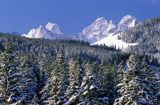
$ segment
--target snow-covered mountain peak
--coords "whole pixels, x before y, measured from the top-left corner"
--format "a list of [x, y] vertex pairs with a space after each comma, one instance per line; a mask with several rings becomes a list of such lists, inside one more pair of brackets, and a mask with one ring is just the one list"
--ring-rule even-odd
[[97, 21], [106, 20], [105, 17], [100, 17], [95, 20]]
[[29, 38], [38, 38], [53, 39], [58, 39], [62, 38], [63, 34], [62, 31], [61, 31], [59, 26], [55, 23], [48, 22], [46, 25], [46, 26], [41, 25], [37, 28], [34, 28], [30, 30], [27, 34], [26, 34], [21, 35]]
[[63, 34], [62, 31], [61, 31], [59, 26], [55, 23], [48, 22], [45, 27], [45, 28], [55, 34]]
[[116, 28], [116, 27], [110, 19], [109, 21], [104, 18], [105, 17], [99, 17], [101, 18], [97, 18], [92, 24], [87, 27], [83, 29], [82, 33], [88, 40], [89, 38], [89, 42], [97, 41], [100, 40], [105, 37], [109, 34], [114, 32]]
[[121, 20], [122, 23], [126, 22], [130, 20], [136, 20], [136, 18], [130, 15], [125, 15], [127, 16], [124, 16]]
[[125, 15], [127, 16], [124, 16], [121, 20], [118, 25], [118, 29], [122, 31], [126, 30], [133, 27], [138, 23], [136, 18], [130, 15]]
[[107, 26], [113, 26], [114, 25], [112, 21], [113, 20], [108, 20], [103, 17], [99, 17], [101, 18], [98, 18], [89, 26], [92, 27], [96, 29], [103, 29], [105, 26], [107, 29]]
[[31, 29], [28, 33], [29, 34], [24, 34], [23, 36], [30, 38], [43, 38], [50, 39], [51, 38], [51, 34], [44, 26], [40, 25], [39, 27], [35, 29]]
[[47, 29], [43, 26], [41, 25], [35, 30], [39, 31], [43, 31]]
[[92, 24], [103, 24], [107, 23], [107, 20], [103, 17], [99, 17], [101, 18], [97, 18]]

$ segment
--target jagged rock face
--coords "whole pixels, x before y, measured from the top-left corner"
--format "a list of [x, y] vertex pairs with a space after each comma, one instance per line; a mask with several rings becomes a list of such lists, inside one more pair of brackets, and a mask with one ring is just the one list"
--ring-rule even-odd
[[108, 36], [109, 34], [114, 33], [115, 33], [117, 29], [116, 28], [116, 27], [110, 19], [109, 21], [107, 20], [103, 17], [100, 18], [96, 19], [96, 21], [95, 21], [89, 26], [85, 28], [84, 28], [82, 32], [84, 36], [88, 39], [88, 41], [92, 43], [96, 41], [101, 40], [103, 38]]
[[111, 20], [109, 21], [107, 21], [104, 17], [100, 17], [102, 18], [99, 18], [95, 21], [89, 26], [85, 28], [84, 28], [82, 33], [86, 35], [92, 36], [96, 36], [101, 34], [105, 35], [109, 33], [112, 33], [113, 31], [116, 27], [112, 22]]
[[118, 30], [122, 31], [126, 30], [135, 26], [138, 22], [136, 18], [129, 15], [125, 15], [127, 16], [124, 16], [121, 20], [118, 25]]

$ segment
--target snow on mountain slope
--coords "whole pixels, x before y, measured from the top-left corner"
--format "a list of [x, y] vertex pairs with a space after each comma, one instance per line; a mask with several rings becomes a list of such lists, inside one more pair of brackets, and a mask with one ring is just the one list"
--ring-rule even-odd
[[41, 25], [36, 29], [31, 29], [28, 34], [25, 35], [25, 37], [32, 38], [53, 38], [51, 36], [51, 32], [49, 32], [46, 28]]
[[[136, 43], [127, 43], [119, 39], [118, 40], [118, 35], [120, 35], [120, 33], [126, 31], [124, 30], [128, 30], [128, 29], [133, 27], [138, 23], [136, 18], [135, 18], [130, 15], [127, 15], [123, 17], [117, 25], [113, 25], [115, 26], [110, 28], [109, 27], [105, 27], [103, 30], [99, 30], [97, 27], [98, 30], [98, 32], [96, 36], [97, 39], [101, 39], [102, 40], [92, 41], [89, 42], [94, 42], [90, 44], [92, 45], [99, 45], [114, 46], [118, 49], [125, 49], [129, 47], [129, 46], [133, 46], [138, 44]], [[93, 30], [90, 29], [88, 33], [87, 32], [86, 36], [89, 35], [87, 36], [92, 36], [92, 40], [94, 37], [94, 30]], [[105, 25], [109, 25], [108, 24], [104, 24], [104, 22], [106, 23], [106, 21], [101, 21], [103, 22], [101, 24]], [[103, 38], [101, 38], [101, 34], [103, 33], [105, 34]], [[94, 24], [92, 24], [91, 23], [92, 28], [95, 29], [94, 27], [95, 27], [97, 26], [92, 26], [92, 25], [96, 25]], [[110, 29], [113, 31], [108, 31], [106, 30]]]
[[53, 39], [59, 39], [63, 38], [63, 34], [58, 25], [54, 23], [48, 22], [46, 26], [45, 27], [41, 25], [37, 28], [35, 29], [31, 29], [28, 34], [24, 34], [21, 36], [24, 36], [30, 38], [38, 38]]
[[59, 26], [55, 23], [48, 22], [45, 28], [50, 31], [54, 34], [63, 34], [62, 31], [61, 31]]
[[101, 41], [99, 40], [102, 40], [107, 37], [111, 34], [113, 35], [124, 31], [135, 26], [137, 23], [137, 22], [136, 18], [135, 18], [130, 15], [127, 15], [123, 17], [118, 24], [113, 24], [112, 20], [107, 21], [109, 20], [107, 20], [103, 17], [97, 19], [90, 25], [88, 27], [84, 28], [82, 32], [82, 36], [81, 37], [83, 36], [84, 39], [91, 43], [96, 43], [98, 40], [99, 44]]
[[103, 17], [96, 19], [91, 25], [83, 29], [82, 33], [87, 40], [88, 38], [88, 41], [92, 43], [93, 42], [98, 41], [105, 37], [107, 37], [107, 35], [111, 33], [115, 33], [116, 31], [116, 27], [111, 20], [109, 21], [107, 20]]
[[124, 16], [118, 24], [118, 29], [119, 31], [123, 31], [128, 29], [134, 27], [138, 22], [136, 18], [131, 16], [132, 15], [128, 15]]
[[116, 35], [110, 34], [109, 36], [95, 43], [91, 44], [92, 45], [105, 45], [111, 47], [112, 46], [117, 48], [115, 49], [122, 49], [123, 50], [129, 47], [130, 46], [134, 46], [138, 44], [139, 43], [127, 43], [119, 39], [118, 40], [118, 35], [120, 34], [114, 34]]

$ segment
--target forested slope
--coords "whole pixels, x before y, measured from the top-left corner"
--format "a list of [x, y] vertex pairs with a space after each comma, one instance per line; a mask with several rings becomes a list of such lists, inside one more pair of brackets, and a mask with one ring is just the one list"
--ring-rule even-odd
[[136, 104], [140, 105], [144, 104], [151, 105], [156, 105], [160, 104], [159, 100], [160, 96], [158, 92], [160, 91], [159, 76], [158, 64], [153, 63], [154, 60], [147, 56], [142, 56], [126, 54], [113, 48], [109, 48], [104, 46], [90, 46], [87, 42], [66, 41], [38, 39], [29, 39], [22, 37], [5, 34], [1, 33], [0, 38], [0, 104], [5, 105], [113, 105], [129, 105]]
[[138, 43], [138, 45], [137, 46], [133, 46], [128, 49], [127, 48], [127, 52], [137, 53], [142, 55], [146, 54], [151, 55], [154, 57], [158, 58], [160, 62], [160, 52], [159, 54], [160, 50], [160, 18], [152, 18], [154, 19], [149, 19], [130, 29], [120, 34], [119, 38], [126, 42], [131, 43]]

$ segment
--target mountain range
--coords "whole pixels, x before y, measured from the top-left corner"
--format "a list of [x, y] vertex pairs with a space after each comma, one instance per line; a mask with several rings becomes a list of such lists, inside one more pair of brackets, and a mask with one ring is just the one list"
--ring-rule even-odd
[[127, 43], [118, 38], [118, 37], [122, 31], [123, 32], [129, 29], [134, 27], [139, 23], [136, 18], [130, 15], [127, 15], [123, 17], [118, 24], [115, 24], [112, 20], [108, 20], [103, 17], [98, 18], [90, 25], [86, 27], [81, 31], [83, 32], [67, 35], [64, 33], [62, 31], [59, 26], [55, 23], [48, 22], [45, 26], [40, 25], [38, 28], [32, 29], [26, 34], [21, 35], [30, 38], [37, 38], [54, 39], [69, 39], [80, 40], [88, 42], [92, 45], [100, 45], [113, 46], [119, 49], [124, 49], [128, 47], [129, 46], [133, 46], [138, 44], [136, 43]]

